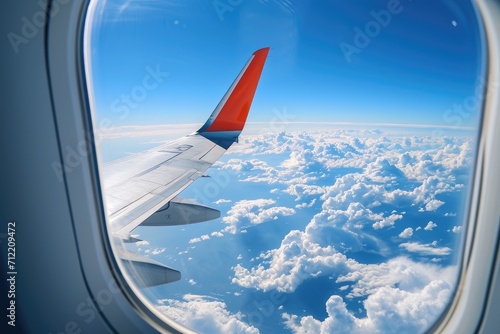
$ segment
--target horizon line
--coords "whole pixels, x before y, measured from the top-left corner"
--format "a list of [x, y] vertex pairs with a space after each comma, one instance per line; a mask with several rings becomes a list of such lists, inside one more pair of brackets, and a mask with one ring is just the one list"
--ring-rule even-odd
[[[395, 123], [377, 122], [373, 123], [367, 122], [352, 122], [332, 121], [328, 122], [312, 121], [296, 121], [292, 122], [288, 121], [270, 121], [264, 122], [262, 121], [246, 122], [246, 125], [260, 125], [264, 124], [271, 125], [298, 125], [302, 124], [317, 125], [336, 125], [349, 126], [394, 127], [417, 128], [429, 129], [433, 128], [455, 130], [464, 130], [471, 131], [475, 129], [475, 127], [469, 126], [444, 125], [432, 124], [406, 123]], [[198, 123], [176, 123], [160, 124], [138, 125], [125, 125], [103, 128], [96, 128], [97, 131], [102, 132], [106, 132], [121, 129], [137, 129], [156, 128], [167, 127], [190, 126], [196, 127], [202, 125], [202, 122]]]

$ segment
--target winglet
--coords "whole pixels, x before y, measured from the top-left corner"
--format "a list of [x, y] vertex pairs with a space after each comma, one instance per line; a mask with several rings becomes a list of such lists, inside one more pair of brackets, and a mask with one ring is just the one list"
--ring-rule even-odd
[[255, 51], [206, 122], [197, 132], [197, 133], [206, 137], [228, 148], [232, 143], [236, 141], [245, 124], [252, 101], [269, 51], [269, 46]]

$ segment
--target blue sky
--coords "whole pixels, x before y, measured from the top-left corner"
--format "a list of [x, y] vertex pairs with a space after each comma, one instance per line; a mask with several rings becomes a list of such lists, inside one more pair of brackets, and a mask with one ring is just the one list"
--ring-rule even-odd
[[[311, 2], [266, 0], [258, 1], [124, 1], [100, 1], [94, 24], [91, 46], [92, 71], [96, 110], [99, 118], [110, 118], [112, 126], [161, 124], [203, 123], [254, 50], [268, 45], [271, 49], [249, 117], [249, 122], [269, 122], [274, 108], [285, 108], [294, 116], [294, 121], [325, 122], [378, 122], [456, 125], [443, 115], [457, 115], [452, 107], [462, 105], [467, 98], [475, 96], [474, 90], [481, 78], [482, 55], [480, 47], [480, 36], [470, 4], [463, 0], [458, 7], [449, 1], [319, 1]], [[164, 74], [154, 89], [139, 90], [152, 68]], [[347, 57], [340, 46], [348, 44], [356, 48], [357, 28], [367, 34], [355, 53]], [[460, 115], [460, 125], [471, 126], [478, 120], [475, 114]], [[383, 24], [377, 23], [374, 13], [390, 13]], [[124, 96], [134, 94], [136, 99], [126, 101]]]

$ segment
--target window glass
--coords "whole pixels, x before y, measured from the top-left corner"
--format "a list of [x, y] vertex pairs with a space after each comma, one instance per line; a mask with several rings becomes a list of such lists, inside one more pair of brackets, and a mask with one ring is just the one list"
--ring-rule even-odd
[[[471, 182], [485, 86], [482, 29], [473, 5], [468, 1], [347, 1], [243, 0], [185, 1], [94, 0], [87, 22], [86, 69], [91, 93], [94, 125], [103, 171], [113, 162], [194, 132], [204, 123], [253, 52], [264, 47], [271, 47], [243, 134], [223, 156], [198, 179], [178, 196], [220, 210], [220, 218], [195, 224], [171, 226], [138, 226], [128, 236], [118, 235], [116, 226], [109, 226], [119, 258], [132, 259], [135, 253], [182, 272], [180, 281], [139, 288], [151, 307], [186, 327], [201, 332], [242, 333], [423, 332], [435, 323], [454, 295], [460, 269]], [[144, 271], [128, 266], [130, 284], [144, 285]], [[113, 205], [112, 187], [103, 186], [107, 210]], [[102, 172], [103, 185], [114, 174]], [[130, 168], [140, 168], [139, 161]]]

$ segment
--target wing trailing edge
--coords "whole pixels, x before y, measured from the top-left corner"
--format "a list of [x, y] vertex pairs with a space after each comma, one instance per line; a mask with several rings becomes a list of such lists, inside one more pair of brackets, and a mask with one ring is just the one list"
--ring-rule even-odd
[[175, 197], [152, 215], [139, 225], [142, 226], [169, 226], [189, 224], [203, 222], [219, 218], [220, 216], [220, 211], [196, 202], [192, 200]]
[[206, 122], [197, 132], [199, 134], [215, 142], [224, 148], [228, 148], [233, 142], [237, 141], [239, 135], [243, 129], [250, 109], [269, 50], [269, 46], [255, 51], [219, 103]]
[[177, 270], [168, 267], [147, 257], [130, 251], [126, 249], [121, 249], [119, 252], [119, 256], [128, 273], [139, 278], [136, 282], [140, 288], [150, 287], [174, 282], [181, 279], [181, 273]]

